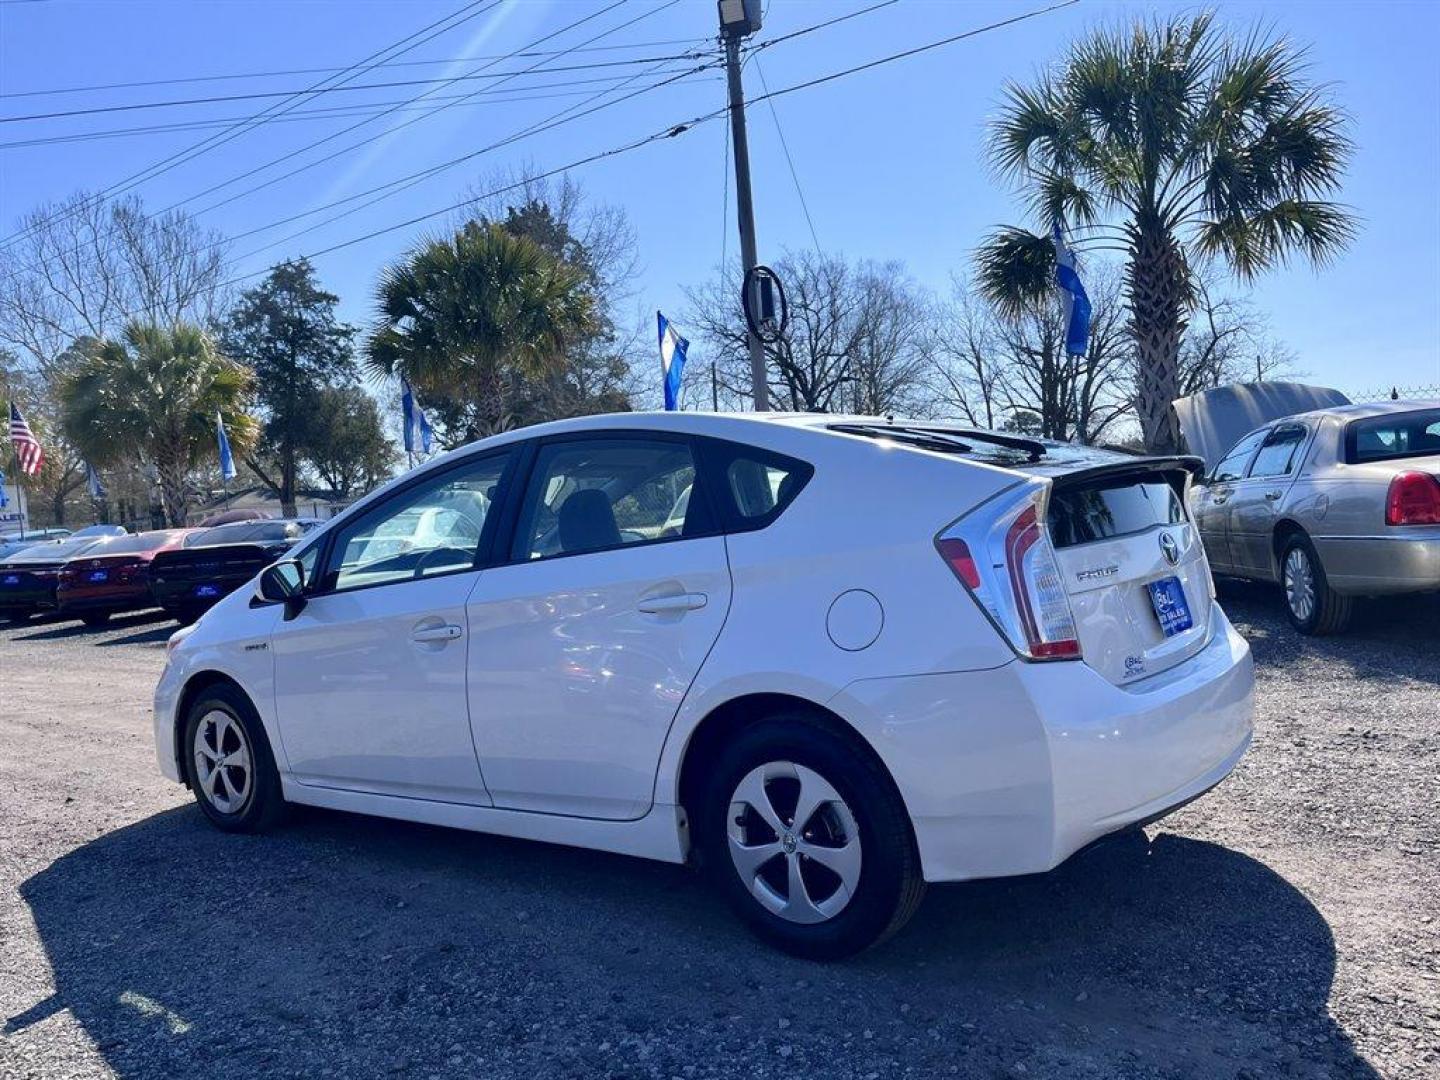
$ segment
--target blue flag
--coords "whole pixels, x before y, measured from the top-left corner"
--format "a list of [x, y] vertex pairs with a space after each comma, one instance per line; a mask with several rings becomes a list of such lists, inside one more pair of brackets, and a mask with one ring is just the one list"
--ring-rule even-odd
[[220, 468], [223, 482], [227, 482], [235, 477], [237, 473], [231, 449], [221, 413], [217, 410], [216, 418], [217, 426], [217, 438]]
[[406, 379], [402, 378], [403, 443], [406, 453], [414, 453], [418, 445], [422, 452], [426, 454], [430, 453], [432, 445], [432, 429], [415, 399], [411, 386]]
[[657, 311], [660, 354], [664, 395], [664, 407], [667, 412], [677, 410], [683, 370], [689, 342], [679, 335], [673, 326], [661, 313]]
[[0, 471], [0, 510], [8, 506], [9, 500], [5, 490], [5, 477], [3, 471]]
[[1077, 273], [1074, 254], [1065, 243], [1060, 222], [1056, 220], [1053, 225], [1052, 236], [1056, 254], [1055, 283], [1065, 294], [1066, 336], [1066, 351], [1071, 356], [1084, 355], [1088, 350], [1088, 341], [1092, 308], [1088, 296]]
[[[101, 501], [105, 500], [108, 493], [93, 466], [86, 462], [86, 478], [89, 493], [93, 500]], [[223, 437], [223, 425], [222, 427], [222, 439]], [[232, 465], [232, 476], [233, 474], [233, 463]]]

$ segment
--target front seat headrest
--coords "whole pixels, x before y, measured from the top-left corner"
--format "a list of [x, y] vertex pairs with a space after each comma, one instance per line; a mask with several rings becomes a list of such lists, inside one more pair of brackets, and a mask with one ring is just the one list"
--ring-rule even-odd
[[621, 539], [610, 498], [601, 489], [585, 489], [573, 493], [564, 500], [558, 513], [558, 530], [562, 550], [568, 553], [619, 546]]

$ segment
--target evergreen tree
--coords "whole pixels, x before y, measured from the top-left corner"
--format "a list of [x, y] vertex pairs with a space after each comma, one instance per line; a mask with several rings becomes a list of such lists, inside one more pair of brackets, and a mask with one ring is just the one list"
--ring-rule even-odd
[[265, 420], [263, 437], [270, 469], [252, 457], [247, 464], [276, 491], [286, 515], [296, 514], [297, 477], [305, 448], [315, 435], [318, 396], [324, 389], [352, 385], [357, 378], [352, 346], [355, 330], [336, 318], [337, 296], [320, 288], [312, 264], [303, 259], [275, 265], [262, 283], [242, 294], [230, 315], [222, 337], [226, 355], [249, 366], [256, 374], [257, 404]]

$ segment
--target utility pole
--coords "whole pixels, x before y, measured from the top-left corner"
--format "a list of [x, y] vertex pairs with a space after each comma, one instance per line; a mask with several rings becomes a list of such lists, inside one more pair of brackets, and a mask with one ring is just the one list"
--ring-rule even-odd
[[[736, 201], [743, 267], [742, 289], [750, 287], [750, 276], [758, 261], [753, 208], [740, 57], [740, 40], [760, 29], [761, 9], [759, 0], [718, 0], [721, 29], [725, 44], [729, 103], [736, 176]], [[764, 346], [747, 321], [747, 339], [752, 372], [752, 394], [755, 411], [768, 411], [769, 407]]]

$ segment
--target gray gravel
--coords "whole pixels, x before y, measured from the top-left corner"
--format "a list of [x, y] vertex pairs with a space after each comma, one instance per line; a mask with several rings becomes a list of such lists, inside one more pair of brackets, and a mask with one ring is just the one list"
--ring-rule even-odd
[[1254, 645], [1261, 677], [1257, 741], [1236, 775], [1206, 798], [1148, 831], [1099, 845], [1048, 876], [934, 888], [911, 926], [883, 949], [825, 967], [782, 957], [753, 942], [689, 870], [617, 857], [309, 810], [269, 837], [226, 837], [208, 828], [182, 791], [157, 777], [149, 731], [149, 698], [170, 626], [141, 615], [99, 632], [49, 623], [0, 632], [0, 1077], [679, 1077], [1364, 1077], [1440, 1076], [1440, 823], [1440, 603], [1370, 610], [1347, 638], [1303, 641], [1285, 626], [1271, 592], [1228, 588], [1224, 600]]

